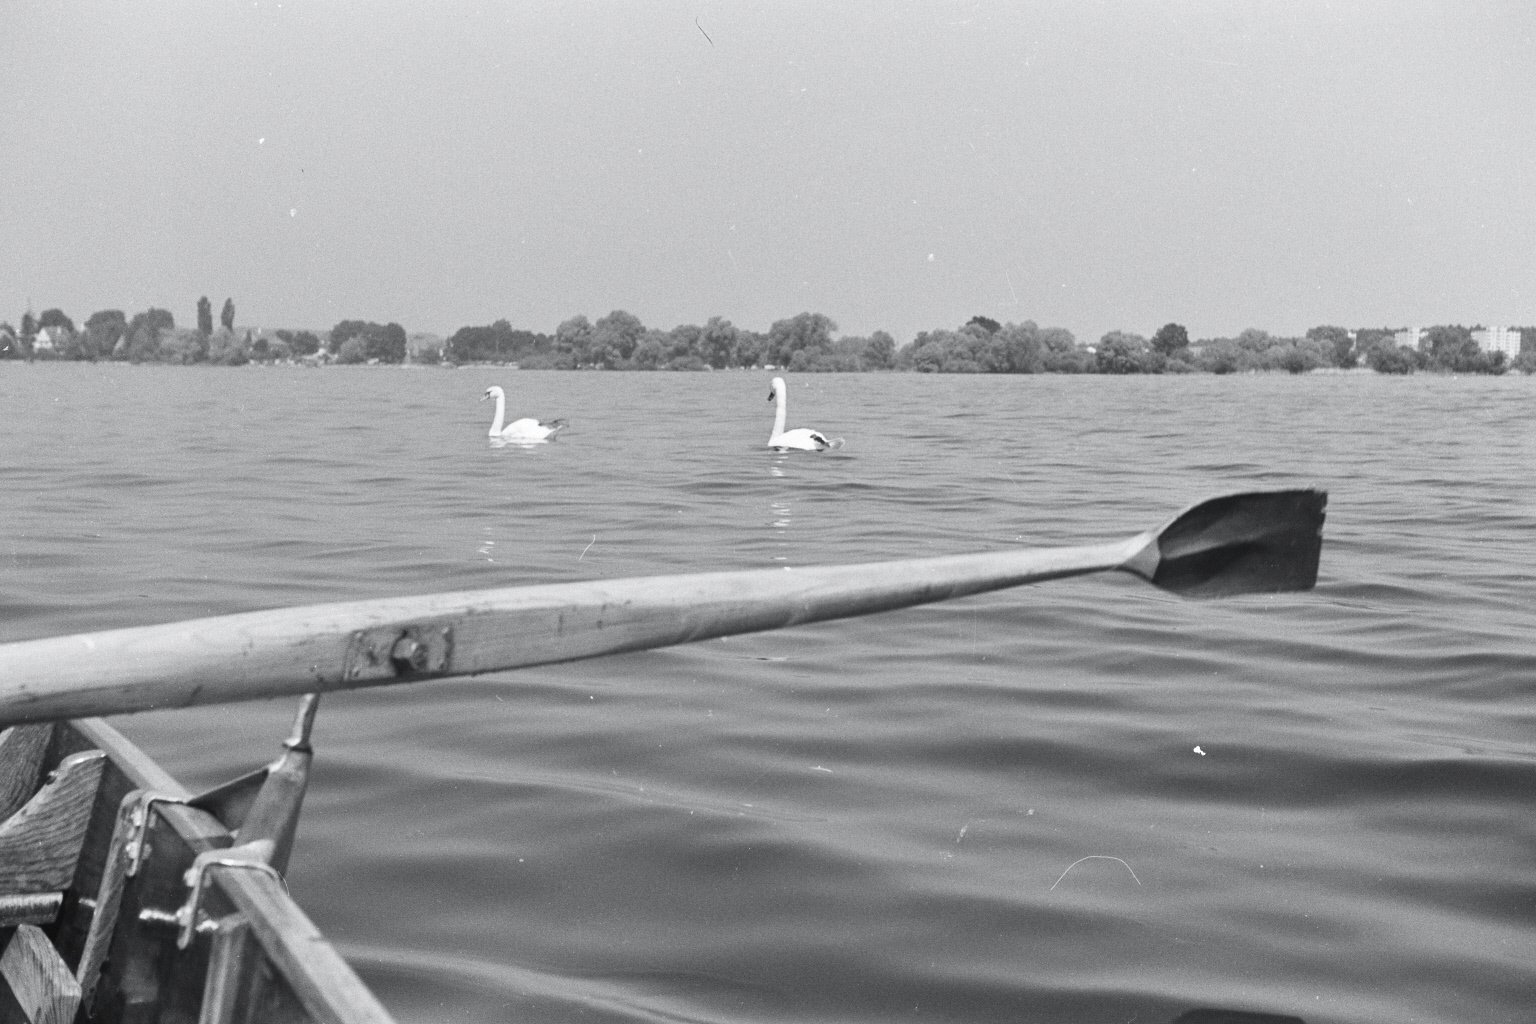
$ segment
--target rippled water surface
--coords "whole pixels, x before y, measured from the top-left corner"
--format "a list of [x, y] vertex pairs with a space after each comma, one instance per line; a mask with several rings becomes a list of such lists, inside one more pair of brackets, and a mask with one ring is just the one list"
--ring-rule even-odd
[[[1190, 603], [1123, 576], [1062, 581], [920, 609], [545, 669], [326, 697], [315, 734], [319, 757], [288, 882], [295, 895], [401, 1021], [926, 1021], [1161, 1022], [1197, 1005], [1297, 1014], [1309, 1022], [1530, 1022], [1536, 997], [1536, 471], [1536, 379], [1341, 375], [1147, 378], [818, 376], [790, 380], [790, 422], [847, 438], [841, 452], [770, 454], [767, 374], [532, 373], [493, 369], [239, 369], [0, 364], [0, 639], [10, 640], [290, 604], [525, 583], [862, 560], [1116, 539], [1156, 526], [1191, 501], [1229, 490], [1317, 484], [1331, 492], [1319, 586], [1308, 594]], [[218, 783], [270, 758], [290, 726], [291, 700], [119, 718], [115, 722], [193, 789]], [[573, 421], [559, 442], [530, 449], [489, 445], [483, 389], [505, 385], [512, 411]]]

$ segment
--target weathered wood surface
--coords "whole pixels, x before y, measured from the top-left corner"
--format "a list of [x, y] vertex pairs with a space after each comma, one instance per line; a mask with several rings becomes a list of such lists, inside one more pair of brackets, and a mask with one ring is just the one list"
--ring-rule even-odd
[[[1130, 546], [1113, 545], [1107, 548], [1063, 549], [900, 562], [594, 581], [291, 608], [4, 645], [0, 656], [0, 722], [127, 712], [364, 687], [530, 666], [663, 646], [886, 610], [1066, 575], [1114, 569], [1136, 553]], [[419, 666], [391, 657], [401, 636], [426, 653]]]
[[13, 894], [0, 894], [0, 930], [21, 924], [48, 925], [56, 920], [63, 906], [63, 892], [52, 892]]
[[43, 723], [7, 728], [0, 732], [0, 821], [7, 819], [31, 798], [39, 786], [43, 770], [43, 761], [53, 730], [51, 724]]
[[125, 799], [120, 802], [111, 837], [110, 847], [100, 864], [101, 875], [95, 896], [94, 910], [79, 953], [76, 975], [80, 981], [87, 1010], [91, 1009], [94, 993], [111, 940], [116, 930], [130, 859], [130, 844], [134, 836], [140, 796], [144, 790], [131, 790]]
[[20, 894], [63, 889], [71, 884], [105, 763], [105, 753], [90, 750], [67, 757], [38, 792], [24, 805], [0, 825], [0, 894]]
[[34, 925], [23, 925], [18, 927], [0, 958], [0, 974], [30, 1024], [72, 1024], [80, 1001], [80, 990], [75, 978], [42, 931]]

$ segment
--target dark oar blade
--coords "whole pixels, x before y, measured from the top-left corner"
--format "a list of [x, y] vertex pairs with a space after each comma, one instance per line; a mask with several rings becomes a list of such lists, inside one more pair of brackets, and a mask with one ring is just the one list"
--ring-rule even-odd
[[1184, 512], [1157, 535], [1159, 560], [1151, 581], [1158, 586], [1187, 597], [1208, 598], [1245, 594], [1310, 590], [1316, 583], [1327, 497], [1326, 492], [1310, 489], [1235, 494], [1212, 499]]

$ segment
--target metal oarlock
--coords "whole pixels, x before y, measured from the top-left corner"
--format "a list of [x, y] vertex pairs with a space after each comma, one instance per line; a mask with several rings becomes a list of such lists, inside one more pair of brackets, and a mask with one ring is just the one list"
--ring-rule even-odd
[[131, 814], [132, 834], [127, 846], [127, 876], [132, 877], [137, 874], [145, 856], [153, 806], [157, 803], [176, 804], [186, 805], [187, 801], [184, 797], [170, 794], [145, 790], [138, 793]]
[[209, 870], [213, 868], [235, 868], [255, 871], [267, 875], [286, 887], [286, 883], [280, 872], [268, 862], [271, 852], [271, 843], [263, 841], [240, 846], [206, 851], [198, 855], [184, 877], [190, 890], [187, 902], [175, 912], [175, 919], [179, 929], [177, 945], [180, 950], [189, 947], [196, 930], [197, 916]]

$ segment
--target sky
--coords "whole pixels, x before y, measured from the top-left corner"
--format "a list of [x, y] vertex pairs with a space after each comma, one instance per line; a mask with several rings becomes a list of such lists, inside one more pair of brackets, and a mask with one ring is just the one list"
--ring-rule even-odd
[[846, 337], [886, 330], [902, 345], [921, 331], [958, 327], [974, 316], [1066, 328], [1087, 344], [1116, 329], [1147, 335], [1175, 321], [1194, 339], [1235, 335], [1250, 326], [1289, 336], [1320, 326], [1536, 325], [1536, 4], [1407, 0], [1244, 2], [729, 2], [725, 0], [336, 2], [320, 0], [5, 0], [0, 18], [0, 321], [59, 307], [79, 324], [97, 310], [164, 308], [193, 325], [199, 296], [234, 301], [238, 325], [326, 330], [346, 318], [441, 334], [498, 320], [548, 334], [569, 317], [626, 310], [656, 329], [723, 318], [752, 331], [804, 311], [826, 314]]

